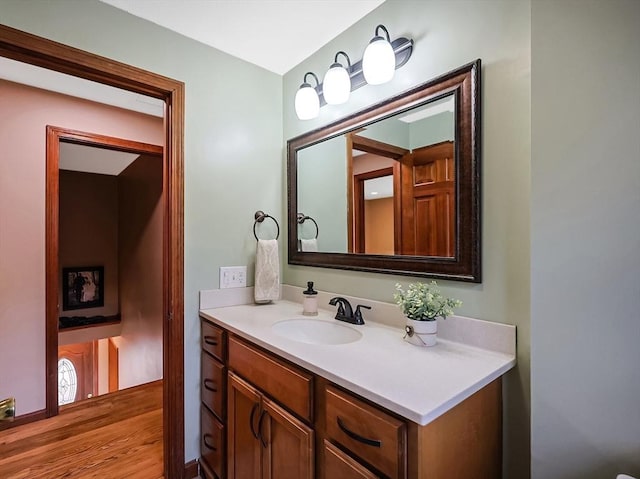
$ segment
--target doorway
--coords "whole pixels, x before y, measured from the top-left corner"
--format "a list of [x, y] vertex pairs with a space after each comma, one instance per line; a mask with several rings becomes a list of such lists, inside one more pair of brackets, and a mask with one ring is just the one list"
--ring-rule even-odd
[[[164, 470], [165, 477], [182, 478], [184, 473], [183, 320], [184, 313], [183, 286], [183, 154], [184, 84], [174, 80], [8, 27], [0, 25], [0, 56], [34, 65], [160, 99], [165, 102], [164, 126], [166, 141], [163, 156], [163, 188], [165, 192], [164, 211], [165, 224], [163, 234], [163, 376]], [[46, 307], [47, 329], [57, 330], [57, 295], [59, 285], [56, 244], [46, 244]], [[45, 347], [47, 360], [46, 383], [46, 414], [57, 410], [57, 397], [49, 392], [57, 388], [57, 337], [48, 333]], [[57, 212], [52, 203], [47, 201], [45, 230], [54, 238], [57, 230]], [[46, 180], [47, 198], [57, 196], [57, 181], [48, 174]], [[86, 140], [79, 134], [74, 140], [81, 143]], [[47, 150], [57, 143], [48, 140]]]
[[59, 406], [63, 406], [84, 399], [92, 398], [98, 394], [97, 354], [98, 344], [97, 340], [88, 342], [62, 346], [58, 347], [58, 386], [57, 397]]
[[[58, 405], [65, 404], [110, 392], [162, 380], [162, 306], [163, 188], [162, 147], [82, 132], [86, 141], [81, 144], [68, 141], [79, 132], [53, 128], [59, 134], [50, 136], [59, 139], [58, 148], [49, 148], [59, 154], [47, 157], [48, 170], [54, 175], [58, 170], [58, 198], [48, 198], [58, 209], [58, 259], [61, 288], [58, 292]], [[82, 356], [68, 354], [62, 358], [60, 352], [72, 343], [77, 349], [88, 343], [96, 342], [93, 371], [87, 370]], [[93, 374], [96, 387], [82, 394], [80, 376], [83, 371], [85, 376]], [[118, 377], [109, 388], [109, 363], [120, 362], [112, 377]], [[77, 394], [71, 395], [66, 385], [77, 375]], [[118, 351], [118, 359], [109, 358], [109, 343], [113, 343]], [[71, 396], [62, 404], [60, 398], [65, 392]], [[136, 130], [133, 121], [130, 127], [132, 136]], [[155, 122], [159, 131], [162, 124], [159, 120]]]
[[346, 156], [347, 160], [348, 194], [348, 252], [353, 253], [360, 253], [388, 255], [399, 254], [402, 246], [401, 162], [399, 160], [408, 153], [406, 149], [362, 136], [362, 131], [347, 134]]
[[399, 250], [396, 244], [398, 236], [395, 230], [395, 212], [399, 202], [399, 195], [394, 189], [394, 167], [389, 167], [353, 175], [354, 207], [354, 245], [353, 252], [357, 253], [391, 255], [397, 254]]

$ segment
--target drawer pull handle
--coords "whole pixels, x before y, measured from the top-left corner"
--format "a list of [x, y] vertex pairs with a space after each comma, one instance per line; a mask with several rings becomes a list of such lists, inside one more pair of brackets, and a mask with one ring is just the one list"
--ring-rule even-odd
[[213, 380], [209, 379], [205, 379], [204, 382], [204, 388], [212, 392], [218, 392], [218, 390], [215, 386], [215, 382]]
[[258, 425], [258, 427], [259, 437], [263, 447], [266, 448], [267, 446], [262, 430], [263, 421], [268, 411], [264, 410], [263, 410], [259, 418]]
[[209, 439], [213, 439], [213, 437], [211, 434], [205, 433], [203, 437], [203, 441], [205, 446], [210, 449], [214, 451], [217, 451], [217, 448], [215, 446], [208, 442]]
[[204, 337], [204, 342], [208, 345], [215, 346], [219, 345], [218, 344], [217, 338], [212, 336], [207, 335], [205, 336]]
[[258, 433], [255, 431], [254, 426], [254, 415], [257, 410], [259, 406], [259, 403], [255, 403], [252, 408], [250, 414], [250, 429], [255, 439], [259, 439]]
[[351, 438], [362, 443], [375, 447], [381, 447], [381, 441], [373, 439], [366, 438], [354, 432], [349, 430], [344, 424], [340, 417], [337, 417], [337, 423], [340, 429]]

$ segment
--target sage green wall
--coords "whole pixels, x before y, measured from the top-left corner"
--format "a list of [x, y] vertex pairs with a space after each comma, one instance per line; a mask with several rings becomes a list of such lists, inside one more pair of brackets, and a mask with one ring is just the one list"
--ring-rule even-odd
[[453, 112], [443, 112], [438, 114], [410, 124], [411, 150], [449, 140], [455, 140], [455, 120]]
[[410, 142], [410, 125], [395, 119], [387, 119], [372, 124], [357, 133], [360, 136], [383, 142], [388, 144], [407, 149], [411, 149]]
[[199, 457], [199, 353], [198, 290], [218, 287], [218, 267], [226, 265], [250, 265], [250, 276], [254, 261], [255, 241], [252, 231], [254, 211], [260, 209], [281, 219], [283, 185], [281, 176], [282, 160], [282, 77], [94, 0], [0, 0], [0, 23], [183, 81], [186, 85], [185, 150], [185, 455], [187, 461]]
[[636, 0], [533, 0], [532, 5], [532, 185], [531, 197], [532, 393], [532, 476], [536, 479], [590, 479], [613, 478], [620, 472], [640, 478], [640, 49], [640, 3]]
[[[513, 0], [462, 1], [458, 0], [388, 0], [379, 7], [284, 76], [283, 104], [285, 140], [323, 125], [476, 59], [482, 58], [482, 200], [483, 283], [479, 284], [440, 281], [444, 291], [465, 301], [460, 314], [516, 325], [518, 333], [518, 367], [505, 377], [505, 423], [504, 450], [506, 477], [513, 479], [529, 478], [529, 400], [530, 288], [529, 265], [530, 243], [529, 208], [530, 176], [530, 2]], [[379, 23], [385, 24], [393, 38], [404, 34], [416, 40], [413, 56], [389, 84], [378, 86], [365, 86], [353, 92], [347, 105], [322, 107], [319, 119], [300, 122], [295, 116], [293, 102], [295, 93], [306, 71], [324, 72], [337, 50], [344, 50], [355, 60], [359, 59]], [[395, 282], [409, 283], [411, 278], [387, 275], [285, 265], [283, 276], [286, 283], [302, 286], [312, 279], [319, 289], [391, 302]], [[283, 192], [283, 216], [287, 200]]]
[[[313, 218], [318, 226], [318, 251], [341, 252], [347, 252], [347, 195], [346, 140], [344, 136], [339, 136], [301, 150], [298, 154], [298, 211]], [[305, 221], [304, 225], [298, 226], [298, 238], [312, 239], [316, 233], [316, 228], [312, 221]]]

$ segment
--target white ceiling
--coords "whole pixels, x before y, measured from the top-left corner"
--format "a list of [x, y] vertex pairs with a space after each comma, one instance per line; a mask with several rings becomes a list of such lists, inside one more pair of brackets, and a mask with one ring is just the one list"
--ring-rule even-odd
[[454, 112], [455, 108], [455, 99], [454, 95], [449, 95], [444, 98], [430, 103], [420, 108], [415, 109], [406, 115], [398, 116], [397, 119], [405, 123], [412, 123], [445, 112]]
[[[124, 0], [100, 0], [106, 3], [276, 73], [284, 74], [385, 1], [380, 0]], [[0, 57], [0, 78], [93, 101], [161, 117], [164, 113], [164, 102], [159, 100], [101, 84]], [[65, 143], [61, 143], [60, 169], [115, 175], [121, 173], [139, 155]]]
[[60, 147], [59, 169], [110, 175], [118, 175], [136, 159], [140, 156], [139, 154], [122, 152], [107, 149], [61, 142]]
[[89, 100], [159, 117], [164, 117], [164, 102], [160, 100], [113, 87], [20, 62], [0, 56], [0, 78], [6, 80]]
[[373, 200], [390, 197], [393, 197], [393, 175], [387, 175], [387, 176], [370, 179], [364, 181], [364, 200]]
[[[180, 33], [279, 74], [285, 73], [386, 0], [100, 0], [116, 7]], [[116, 88], [0, 57], [0, 78], [10, 81], [160, 117], [164, 115], [164, 102], [159, 100]]]
[[[281, 75], [287, 72], [384, 2], [386, 0], [144, 0], [100, 0], [106, 3], [254, 64]], [[372, 25], [372, 37], [375, 25]]]

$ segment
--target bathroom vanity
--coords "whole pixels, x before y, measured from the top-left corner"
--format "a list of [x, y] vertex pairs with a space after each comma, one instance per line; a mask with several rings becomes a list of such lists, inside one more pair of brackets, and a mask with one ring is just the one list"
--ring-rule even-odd
[[[369, 321], [361, 326], [337, 324], [330, 312], [321, 310], [317, 319], [302, 320], [300, 303], [280, 301], [269, 305], [242, 305], [201, 310], [202, 345], [201, 412], [201, 470], [206, 478], [327, 478], [491, 478], [500, 478], [502, 443], [501, 375], [515, 365], [515, 356], [509, 351], [495, 351], [444, 338], [433, 348], [419, 348], [403, 341], [401, 329]], [[311, 324], [310, 335], [293, 333], [304, 329]], [[338, 328], [356, 330], [353, 334], [343, 335]], [[514, 331], [507, 331], [507, 337], [515, 341]], [[335, 329], [337, 334], [324, 334], [325, 329]], [[286, 322], [301, 321], [292, 328]]]

